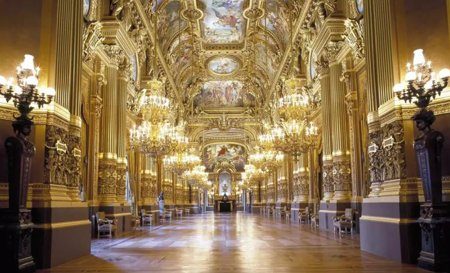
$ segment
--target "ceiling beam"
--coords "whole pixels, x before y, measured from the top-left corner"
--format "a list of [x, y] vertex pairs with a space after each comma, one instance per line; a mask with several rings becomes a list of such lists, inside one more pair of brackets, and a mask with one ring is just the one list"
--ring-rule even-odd
[[[287, 47], [285, 52], [279, 69], [276, 74], [270, 87], [266, 99], [264, 103], [264, 107], [267, 107], [270, 102], [270, 99], [276, 87], [278, 81], [283, 71], [286, 64], [286, 62], [290, 55], [292, 50], [292, 44], [290, 43]], [[301, 14], [294, 27], [293, 40], [294, 41], [296, 41], [302, 25], [308, 13], [310, 7], [312, 3], [312, 0], [306, 0], [303, 6]]]
[[154, 30], [144, 10], [144, 8], [140, 0], [133, 0], [136, 6], [140, 16], [141, 17], [149, 35], [154, 46], [156, 46], [157, 55], [162, 66], [165, 72], [171, 86], [174, 91], [176, 99], [180, 108], [184, 109], [183, 99], [181, 97], [171, 72], [166, 62], [163, 54], [159, 45], [155, 39], [156, 39]]

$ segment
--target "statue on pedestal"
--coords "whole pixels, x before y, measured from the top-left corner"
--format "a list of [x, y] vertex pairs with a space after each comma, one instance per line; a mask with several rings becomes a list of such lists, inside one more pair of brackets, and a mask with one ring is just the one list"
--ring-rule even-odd
[[158, 197], [158, 203], [160, 212], [163, 212], [164, 210], [165, 203], [164, 200], [164, 193], [162, 190]]
[[419, 223], [422, 230], [422, 248], [418, 262], [420, 267], [435, 271], [449, 270], [450, 260], [450, 251], [447, 245], [450, 228], [450, 220], [447, 205], [442, 202], [442, 184], [441, 161], [441, 155], [444, 139], [443, 134], [431, 128], [431, 124], [436, 120], [433, 111], [423, 108], [415, 114], [413, 118], [420, 133], [415, 140], [414, 145], [424, 192], [425, 203], [421, 204]]

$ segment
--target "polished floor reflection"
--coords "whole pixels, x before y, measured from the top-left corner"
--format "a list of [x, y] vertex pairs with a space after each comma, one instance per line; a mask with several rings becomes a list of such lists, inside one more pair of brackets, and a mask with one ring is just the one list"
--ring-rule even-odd
[[278, 219], [240, 213], [232, 214], [209, 214], [189, 216], [158, 227], [144, 227], [123, 238], [94, 240], [92, 247], [92, 254], [43, 272], [182, 272], [198, 273], [209, 272], [353, 272], [425, 272], [413, 266], [400, 264], [360, 251], [358, 239], [346, 235], [342, 238], [331, 233], [309, 229], [308, 225], [291, 224]]

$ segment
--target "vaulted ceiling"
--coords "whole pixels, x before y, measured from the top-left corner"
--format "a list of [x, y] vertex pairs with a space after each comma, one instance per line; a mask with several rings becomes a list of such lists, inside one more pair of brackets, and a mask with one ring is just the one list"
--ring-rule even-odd
[[157, 25], [157, 39], [161, 53], [165, 60], [186, 108], [214, 108], [253, 107], [264, 103], [283, 63], [283, 58], [288, 47], [290, 46], [294, 27], [304, 1], [295, 0], [154, 0], [153, 11], [157, 14], [151, 21]]

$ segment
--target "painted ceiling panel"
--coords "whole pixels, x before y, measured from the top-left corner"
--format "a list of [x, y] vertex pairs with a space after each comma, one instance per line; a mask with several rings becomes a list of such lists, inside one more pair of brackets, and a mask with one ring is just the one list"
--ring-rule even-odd
[[205, 42], [215, 44], [239, 43], [243, 41], [245, 33], [245, 20], [243, 16], [243, 10], [244, 0], [201, 0], [205, 7], [204, 14], [204, 18], [202, 23]]

